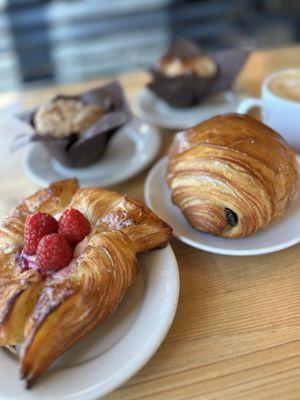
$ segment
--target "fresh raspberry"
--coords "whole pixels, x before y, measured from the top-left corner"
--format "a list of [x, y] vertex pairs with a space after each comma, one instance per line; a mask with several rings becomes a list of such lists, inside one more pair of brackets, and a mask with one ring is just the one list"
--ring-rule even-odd
[[49, 214], [41, 212], [35, 212], [35, 213], [27, 217], [25, 222], [24, 235], [24, 252], [29, 255], [34, 255], [36, 252], [39, 243], [43, 236], [48, 234], [57, 232], [58, 228], [58, 223], [54, 217]]
[[90, 233], [91, 229], [90, 223], [82, 213], [75, 209], [71, 208], [65, 210], [60, 218], [58, 228], [58, 232], [64, 236], [71, 244], [76, 244], [82, 240]]
[[71, 247], [67, 240], [60, 234], [56, 233], [45, 235], [38, 244], [36, 262], [42, 271], [57, 271], [65, 267], [69, 264], [73, 257], [73, 252]]

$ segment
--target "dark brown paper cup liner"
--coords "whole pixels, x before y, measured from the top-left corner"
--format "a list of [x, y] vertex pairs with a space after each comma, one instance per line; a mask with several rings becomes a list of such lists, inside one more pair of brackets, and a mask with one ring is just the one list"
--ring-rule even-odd
[[37, 108], [29, 112], [22, 114], [19, 118], [30, 125], [34, 131], [32, 135], [21, 135], [15, 138], [12, 147], [13, 151], [30, 143], [36, 141], [41, 143], [46, 149], [51, 156], [65, 166], [73, 168], [80, 168], [91, 165], [101, 159], [106, 149], [109, 142], [115, 133], [125, 124], [131, 119], [131, 113], [123, 92], [122, 88], [118, 82], [112, 82], [106, 85], [84, 92], [76, 96], [69, 96], [59, 95], [54, 99], [63, 98], [80, 100], [87, 104], [92, 103], [97, 105], [102, 108], [105, 112], [100, 118], [85, 131], [79, 135], [75, 133], [61, 140], [50, 135], [40, 135], [35, 131], [34, 122], [34, 115]]
[[[177, 108], [185, 108], [194, 106], [200, 103], [208, 97], [231, 89], [233, 82], [250, 54], [250, 50], [242, 48], [225, 50], [207, 53], [206, 55], [215, 61], [217, 68], [217, 72], [216, 76], [208, 78], [202, 78], [193, 73], [181, 75], [177, 77], [167, 77], [153, 67], [148, 70], [152, 77], [152, 81], [148, 84], [148, 88], [160, 98], [172, 107]], [[197, 57], [204, 54], [195, 44], [184, 39], [180, 39], [171, 45], [164, 57], [190, 59]]]

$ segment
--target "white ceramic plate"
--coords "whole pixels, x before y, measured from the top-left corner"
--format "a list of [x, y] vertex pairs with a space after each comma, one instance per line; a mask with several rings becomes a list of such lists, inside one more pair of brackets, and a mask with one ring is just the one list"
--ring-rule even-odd
[[19, 379], [17, 360], [5, 350], [0, 350], [0, 400], [49, 400], [58, 399], [87, 400], [98, 399], [118, 387], [135, 374], [150, 358], [155, 352], [165, 337], [173, 320], [176, 310], [179, 292], [179, 279], [177, 263], [172, 249], [169, 245], [165, 249], [153, 251], [140, 257], [140, 272], [136, 280], [115, 312], [104, 323], [78, 343], [56, 362], [36, 383], [31, 390], [26, 390]]
[[[230, 239], [222, 238], [200, 232], [193, 228], [189, 225], [179, 209], [171, 201], [169, 189], [165, 180], [167, 161], [165, 156], [153, 166], [146, 179], [144, 192], [146, 203], [151, 209], [172, 226], [174, 235], [182, 241], [194, 247], [214, 253], [239, 256], [264, 254], [282, 250], [300, 242], [300, 176], [298, 180], [298, 187], [297, 192], [289, 207], [282, 217], [268, 225], [265, 229], [248, 238], [236, 239]], [[300, 162], [298, 157], [298, 170], [300, 170]]]
[[135, 106], [137, 115], [149, 123], [168, 129], [179, 130], [188, 128], [195, 125], [200, 122], [215, 115], [230, 112], [234, 112], [237, 108], [239, 102], [232, 93], [227, 93], [212, 97], [198, 106], [185, 109], [176, 109], [169, 106], [162, 100], [160, 99], [148, 89], [144, 87], [137, 97]]
[[131, 122], [121, 129], [112, 139], [104, 156], [99, 162], [88, 167], [79, 169], [67, 168], [50, 158], [48, 154], [42, 145], [37, 143], [31, 144], [28, 150], [25, 154], [23, 165], [27, 175], [31, 180], [40, 185], [45, 185], [51, 182], [62, 179], [76, 176], [82, 186], [98, 185], [104, 187], [113, 185], [129, 179], [140, 172], [148, 166], [158, 154], [160, 147], [161, 139], [158, 130], [154, 127], [144, 122], [137, 118], [133, 118]]

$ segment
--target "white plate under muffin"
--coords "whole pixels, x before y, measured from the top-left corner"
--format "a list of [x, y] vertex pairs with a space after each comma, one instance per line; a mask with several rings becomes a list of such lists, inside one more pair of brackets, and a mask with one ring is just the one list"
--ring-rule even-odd
[[[218, 254], [233, 255], [237, 256], [254, 255], [270, 253], [287, 248], [300, 242], [300, 177], [298, 177], [297, 190], [288, 208], [285, 212], [279, 219], [272, 222], [265, 228], [254, 235], [246, 238], [233, 239], [218, 237], [198, 231], [190, 226], [182, 214], [179, 208], [174, 205], [171, 200], [171, 194], [165, 179], [167, 164], [167, 157], [164, 157], [155, 164], [150, 171], [145, 182], [144, 193], [146, 204], [173, 228], [174, 235], [183, 242], [193, 247]], [[300, 170], [300, 158], [297, 157], [298, 170]]]
[[185, 129], [195, 125], [200, 122], [217, 114], [221, 114], [236, 111], [239, 102], [233, 94], [229, 92], [211, 97], [197, 106], [188, 108], [172, 108], [148, 89], [144, 87], [137, 97], [135, 106], [138, 116], [149, 123], [168, 129], [177, 130]]
[[34, 182], [40, 185], [45, 186], [51, 182], [66, 178], [75, 177], [79, 180], [81, 186], [91, 186], [95, 185], [106, 187], [120, 183], [129, 179], [143, 170], [154, 160], [160, 150], [161, 138], [158, 129], [148, 124], [137, 118], [134, 118], [116, 133], [112, 139], [103, 158], [93, 165], [83, 168], [68, 168], [51, 158], [41, 143], [32, 143], [25, 154], [23, 165], [27, 176]]
[[0, 350], [0, 400], [50, 400], [54, 399], [95, 400], [110, 392], [122, 384], [137, 372], [150, 358], [155, 352], [165, 337], [173, 320], [176, 310], [179, 291], [179, 279], [177, 263], [172, 248], [168, 247], [145, 254], [139, 258], [140, 272], [136, 279], [117, 309], [110, 317], [91, 333], [81, 340], [67, 352], [43, 375], [32, 389], [27, 390], [23, 387], [24, 383], [19, 380], [19, 365], [14, 355], [5, 350]]

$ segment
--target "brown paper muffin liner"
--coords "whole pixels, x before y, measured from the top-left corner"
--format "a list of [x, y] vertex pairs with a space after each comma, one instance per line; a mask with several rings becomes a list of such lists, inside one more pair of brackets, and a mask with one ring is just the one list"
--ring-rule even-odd
[[203, 53], [200, 48], [193, 43], [184, 39], [180, 39], [171, 45], [164, 57], [170, 58], [189, 59], [195, 58], [204, 55], [210, 57], [216, 64], [217, 68], [217, 72], [215, 76], [207, 78], [202, 78], [193, 73], [186, 74], [174, 77], [168, 77], [152, 66], [148, 71], [152, 77], [152, 81], [148, 84], [148, 88], [173, 108], [185, 108], [194, 106], [200, 103], [209, 96], [230, 90], [234, 80], [245, 63], [250, 53], [250, 49], [238, 48], [213, 52]]
[[120, 84], [115, 81], [100, 87], [86, 91], [76, 96], [57, 95], [53, 100], [62, 99], [72, 99], [81, 101], [86, 104], [95, 104], [104, 110], [104, 114], [93, 124], [81, 134], [74, 133], [67, 137], [63, 138], [56, 138], [50, 135], [40, 135], [35, 131], [34, 120], [34, 115], [38, 108], [18, 116], [23, 121], [29, 124], [34, 131], [32, 135], [26, 134], [20, 135], [15, 138], [10, 149], [13, 151], [32, 142], [41, 142], [51, 156], [65, 166], [75, 168], [80, 168], [88, 166], [100, 160], [104, 153], [110, 140], [117, 131], [120, 128], [129, 121], [132, 115]]

